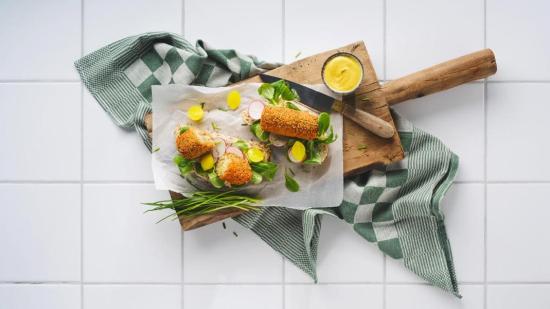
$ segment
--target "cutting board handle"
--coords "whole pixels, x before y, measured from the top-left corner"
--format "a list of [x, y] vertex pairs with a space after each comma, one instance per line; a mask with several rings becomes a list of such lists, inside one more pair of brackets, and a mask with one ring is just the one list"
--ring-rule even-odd
[[387, 103], [390, 105], [400, 103], [407, 100], [420, 97], [447, 89], [472, 81], [488, 77], [497, 71], [497, 67], [494, 52], [490, 49], [485, 49], [457, 58], [447, 61], [387, 83], [383, 85], [382, 89], [385, 95]]

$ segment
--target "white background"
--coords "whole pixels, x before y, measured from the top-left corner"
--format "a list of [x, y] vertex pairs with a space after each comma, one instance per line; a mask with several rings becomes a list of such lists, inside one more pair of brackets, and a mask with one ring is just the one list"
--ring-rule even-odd
[[[74, 0], [41, 1], [23, 0], [1, 0], [0, 5], [0, 199], [0, 308], [167, 308], [315, 309], [332, 308], [548, 308], [550, 301], [550, 233], [548, 229], [550, 181], [548, 126], [550, 82], [550, 5], [547, 1], [447, 0], [341, 0], [337, 1], [179, 0]], [[219, 223], [182, 235], [176, 222], [153, 224], [159, 216], [142, 214], [141, 202], [168, 198], [166, 192], [154, 192], [148, 154], [137, 134], [117, 128], [83, 88], [71, 63], [77, 58], [116, 39], [154, 29], [184, 34], [190, 40], [202, 38], [218, 47], [232, 47], [274, 61], [291, 62], [299, 51], [302, 56], [358, 40], [365, 40], [381, 81], [393, 79], [427, 66], [486, 47], [494, 48], [500, 71], [488, 80], [471, 83], [447, 92], [408, 102], [396, 108], [417, 125], [440, 137], [462, 157], [458, 180], [443, 202], [463, 299], [459, 300], [416, 279], [399, 264], [383, 255], [343, 224], [332, 219], [325, 220], [321, 237], [318, 272], [321, 284], [315, 284], [256, 237], [229, 220], [225, 231]]]

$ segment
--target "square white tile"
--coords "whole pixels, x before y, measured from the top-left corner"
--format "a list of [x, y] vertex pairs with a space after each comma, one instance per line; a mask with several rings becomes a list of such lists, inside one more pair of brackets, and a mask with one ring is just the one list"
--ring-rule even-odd
[[445, 216], [445, 222], [449, 239], [450, 240], [457, 278], [459, 282], [484, 282], [484, 223], [485, 225], [484, 211], [485, 197], [483, 184], [454, 184], [440, 205]]
[[0, 230], [0, 281], [80, 281], [80, 276], [81, 228], [80, 223], [81, 204], [80, 199], [80, 186], [76, 184], [1, 184], [0, 189], [0, 203], [3, 209]]
[[550, 268], [545, 266], [550, 258], [550, 249], [547, 245], [550, 241], [547, 219], [550, 215], [550, 211], [548, 207], [548, 193], [550, 189], [550, 184], [489, 184], [487, 188], [487, 217], [487, 281], [496, 281], [512, 282], [516, 281], [545, 282], [550, 281]]
[[541, 309], [548, 309], [550, 302], [550, 285], [546, 284], [540, 285], [524, 285], [518, 284], [516, 285], [489, 285], [487, 292], [487, 309], [514, 309], [518, 308]]
[[39, 308], [42, 309], [71, 309], [80, 308], [81, 300], [80, 289], [80, 285], [60, 285], [42, 284], [38, 285], [34, 284], [9, 284], [5, 285], [0, 285], [0, 308], [33, 309]]
[[487, 176], [490, 181], [545, 181], [550, 180], [550, 165], [545, 162], [550, 155], [550, 144], [546, 143], [548, 129], [547, 125], [550, 108], [548, 101], [548, 94], [550, 90], [550, 84], [534, 83], [490, 83], [488, 87], [487, 144]]
[[80, 85], [76, 83], [58, 84], [54, 83], [34, 84], [0, 84], [0, 144], [4, 145], [0, 151], [0, 180], [79, 180], [80, 176], [81, 122]]
[[442, 142], [458, 155], [460, 159], [457, 180], [462, 181], [482, 181], [484, 177], [484, 86], [480, 83], [464, 85], [450, 90], [400, 104], [394, 107], [400, 114], [409, 120], [417, 127], [440, 138]]
[[511, 0], [487, 0], [487, 47], [493, 49], [496, 55], [498, 70], [495, 76], [490, 79], [499, 80], [550, 80], [550, 40], [548, 34], [550, 27], [550, 20], [547, 15], [550, 10], [550, 2], [542, 0], [533, 0], [526, 2], [519, 2]]
[[0, 79], [17, 80], [69, 79], [77, 81], [78, 77], [73, 62], [81, 56], [81, 0], [38, 1], [28, 0], [2, 0], [0, 4], [0, 36], [3, 46], [0, 50]]
[[157, 308], [170, 309], [181, 309], [181, 295], [182, 289], [180, 285], [85, 285], [83, 291], [84, 309], [118, 309], [122, 308], [143, 309]]
[[[445, 222], [448, 236], [450, 240], [457, 278], [459, 282], [484, 282], [484, 186], [481, 184], [454, 184], [440, 204], [441, 209], [445, 216]], [[386, 260], [387, 269], [386, 274], [387, 282], [412, 283], [425, 282], [425, 281], [404, 267], [402, 260], [395, 260], [389, 257]]]
[[197, 39], [202, 39], [213, 47], [221, 49], [233, 49], [245, 54], [252, 54], [263, 60], [271, 62], [281, 62], [283, 50], [282, 39], [282, 1], [266, 1], [244, 0], [229, 1], [217, 0], [185, 0], [185, 36], [193, 45]]
[[421, 285], [388, 285], [386, 289], [386, 309], [428, 309], [432, 308], [437, 309], [441, 308], [452, 309], [480, 309], [484, 308], [484, 289], [482, 285], [463, 285], [459, 287], [460, 292], [463, 298], [459, 299], [451, 294], [437, 288], [431, 286]]
[[365, 42], [372, 63], [379, 79], [384, 79], [383, 54], [383, 30], [384, 26], [383, 15], [383, 0], [344, 0], [338, 1], [337, 6], [333, 1], [325, 0], [307, 0], [305, 1], [285, 1], [285, 8], [285, 49], [285, 60], [288, 64], [299, 58], [312, 55], [330, 49], [337, 48], [361, 40]]
[[169, 212], [155, 213], [143, 213], [149, 208], [140, 204], [143, 203], [169, 199], [168, 192], [154, 190], [153, 185], [136, 184], [132, 185], [95, 185], [89, 184], [84, 186], [83, 196], [84, 200], [84, 282], [118, 282], [169, 283], [181, 281], [181, 235], [179, 222], [169, 220], [156, 224], [159, 219], [170, 214]]
[[285, 288], [285, 309], [325, 309], [340, 308], [353, 309], [357, 308], [382, 309], [383, 307], [382, 285], [332, 285], [287, 285]]
[[483, 0], [452, 1], [430, 0], [411, 1], [405, 0], [387, 1], [387, 40], [387, 79], [395, 79], [447, 60], [482, 49], [484, 32], [483, 25]]
[[191, 231], [184, 233], [184, 282], [190, 283], [282, 283], [282, 257], [252, 232], [231, 220], [225, 220], [225, 230], [222, 223], [216, 223]]
[[[356, 233], [348, 223], [340, 219], [324, 216], [322, 222], [322, 226], [318, 250], [317, 267], [317, 271], [319, 282], [324, 283], [344, 282], [348, 283], [353, 282], [383, 282], [383, 256], [375, 245], [371, 243]], [[301, 270], [289, 261], [285, 259], [285, 278], [286, 282], [310, 283], [314, 281]]]
[[161, 2], [153, 0], [124, 0], [120, 1], [98, 0], [84, 2], [84, 52], [88, 53], [120, 39], [130, 36], [148, 32], [164, 31], [178, 34], [182, 34], [182, 1], [178, 0], [166, 0]]
[[151, 162], [151, 154], [134, 128], [122, 128], [115, 125], [111, 118], [86, 89], [84, 97], [84, 153], [83, 157], [84, 163], [84, 179], [98, 181], [104, 180], [115, 181], [153, 181]]
[[266, 309], [283, 309], [282, 299], [283, 287], [279, 285], [195, 285], [191, 286], [187, 285], [184, 288], [184, 309], [219, 309], [226, 308], [255, 309], [259, 308]]

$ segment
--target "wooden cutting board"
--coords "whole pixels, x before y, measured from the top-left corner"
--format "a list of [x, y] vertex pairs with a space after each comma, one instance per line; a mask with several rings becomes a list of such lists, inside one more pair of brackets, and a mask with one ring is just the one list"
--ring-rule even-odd
[[[344, 98], [344, 103], [354, 105], [392, 124], [395, 128], [386, 99], [379, 83], [364, 42], [357, 42], [335, 49], [326, 51], [271, 70], [267, 74], [302, 84], [323, 84], [321, 72], [324, 62], [332, 55], [338, 52], [347, 52], [356, 56], [362, 62], [364, 71], [364, 79], [354, 94]], [[344, 176], [358, 173], [376, 164], [386, 164], [403, 159], [404, 155], [399, 137], [396, 133], [391, 139], [386, 139], [376, 136], [349, 119], [344, 118], [343, 139]], [[243, 82], [261, 82], [260, 77], [253, 77]]]
[[[322, 65], [328, 57], [338, 52], [346, 52], [354, 54], [361, 60], [364, 70], [364, 79], [358, 90], [354, 94], [344, 98], [344, 104], [351, 104], [381, 118], [395, 126], [389, 110], [389, 105], [448, 89], [471, 81], [487, 77], [495, 73], [497, 69], [495, 56], [489, 48], [448, 61], [389, 82], [381, 86], [379, 83], [364, 43], [360, 41], [342, 47], [317, 54], [277, 68], [266, 73], [277, 77], [304, 84], [322, 84], [321, 73]], [[398, 134], [390, 139], [383, 139], [367, 131], [353, 122], [344, 118], [344, 134], [343, 138], [344, 164], [344, 172], [346, 176], [364, 171], [378, 164], [387, 164], [403, 159], [404, 155]], [[180, 222], [184, 230], [190, 230], [231, 217], [239, 215], [243, 211], [227, 209], [221, 212], [190, 218], [180, 218]], [[150, 133], [152, 125], [152, 118], [150, 114], [144, 120]], [[241, 82], [245, 83], [261, 82], [260, 77], [254, 77]], [[176, 193], [170, 192], [173, 199], [183, 197]]]

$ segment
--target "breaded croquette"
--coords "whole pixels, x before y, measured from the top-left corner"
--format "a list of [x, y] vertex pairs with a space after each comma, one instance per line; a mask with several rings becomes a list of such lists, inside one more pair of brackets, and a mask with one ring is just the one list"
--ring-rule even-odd
[[232, 153], [226, 153], [220, 157], [216, 165], [216, 172], [219, 178], [224, 181], [232, 185], [243, 185], [247, 183], [251, 180], [252, 176], [252, 171], [250, 166], [247, 160]]
[[262, 130], [284, 136], [289, 137], [299, 138], [307, 140], [312, 140], [317, 137], [318, 129], [318, 116], [312, 114], [308, 112], [296, 110], [284, 107], [280, 107], [266, 106], [263, 111], [260, 122], [261, 128]]
[[184, 132], [178, 135], [176, 142], [177, 149], [184, 158], [190, 160], [197, 158], [206, 153], [211, 151], [214, 147], [215, 143], [207, 132], [191, 127]]

